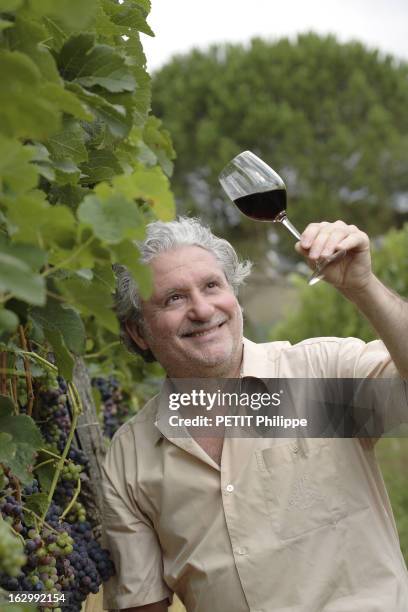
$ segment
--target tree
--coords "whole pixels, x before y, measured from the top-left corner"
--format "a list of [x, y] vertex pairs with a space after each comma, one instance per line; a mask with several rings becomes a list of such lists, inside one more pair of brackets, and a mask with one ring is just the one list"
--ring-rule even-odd
[[[187, 55], [175, 57], [153, 76], [153, 108], [171, 133], [177, 153], [173, 185], [179, 204], [179, 211], [195, 211], [219, 228], [238, 223], [239, 216], [218, 185], [217, 176], [225, 164], [242, 150], [249, 149], [257, 153], [283, 177], [288, 187], [291, 219], [302, 229], [309, 221], [326, 219], [333, 221], [339, 218], [357, 225], [371, 235], [381, 234], [395, 222], [394, 203], [403, 201], [408, 191], [407, 161], [408, 107], [408, 66], [357, 43], [339, 44], [333, 36], [322, 38], [314, 34], [298, 36], [294, 43], [284, 38], [274, 43], [254, 38], [248, 46], [236, 45], [213, 46], [207, 51], [193, 51]], [[260, 231], [259, 224], [243, 221], [251, 233]]]

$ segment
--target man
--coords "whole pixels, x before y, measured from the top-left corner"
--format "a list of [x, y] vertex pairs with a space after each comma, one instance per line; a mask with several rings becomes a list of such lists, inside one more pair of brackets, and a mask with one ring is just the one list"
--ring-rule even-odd
[[[165, 612], [175, 591], [189, 612], [407, 612], [408, 608], [408, 581], [390, 504], [373, 452], [356, 439], [286, 439], [207, 437], [173, 437], [162, 429], [158, 420], [160, 399], [157, 395], [115, 435], [104, 465], [104, 524], [106, 543], [112, 552], [117, 574], [105, 587], [105, 607], [112, 609]], [[342, 249], [347, 256], [326, 268], [325, 279], [358, 307], [382, 339], [367, 344], [354, 338], [316, 338], [291, 346], [287, 341], [258, 345], [242, 338], [242, 315], [236, 294], [251, 265], [239, 262], [230, 244], [216, 237], [196, 220], [182, 219], [173, 223], [151, 223], [140, 253], [153, 272], [153, 295], [143, 302], [125, 268], [117, 267], [118, 282], [116, 310], [127, 347], [162, 365], [169, 378], [363, 378], [391, 377], [401, 382], [408, 378], [408, 303], [384, 287], [372, 272], [368, 235], [342, 222], [309, 224], [296, 247], [312, 265]]]

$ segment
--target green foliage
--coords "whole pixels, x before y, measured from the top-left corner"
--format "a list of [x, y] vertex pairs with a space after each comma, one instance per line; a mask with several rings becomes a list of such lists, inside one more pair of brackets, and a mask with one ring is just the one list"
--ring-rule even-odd
[[[295, 276], [293, 281], [299, 288], [299, 307], [294, 311], [289, 311], [285, 319], [276, 325], [271, 332], [270, 340], [288, 340], [293, 343], [299, 342], [307, 338], [325, 336], [350, 337], [358, 337], [365, 341], [376, 339], [376, 334], [369, 324], [361, 315], [358, 310], [335, 289], [331, 286], [323, 282], [312, 287], [308, 286], [305, 280]], [[408, 223], [400, 230], [390, 230], [383, 239], [381, 246], [373, 249], [373, 269], [382, 281], [390, 288], [402, 295], [408, 295], [408, 273], [407, 269], [408, 253]]]
[[[372, 235], [381, 234], [393, 224], [393, 205], [400, 194], [408, 191], [407, 161], [408, 103], [408, 67], [356, 43], [340, 44], [332, 37], [322, 38], [309, 33], [292, 42], [286, 39], [271, 42], [255, 39], [247, 46], [235, 45], [213, 46], [207, 51], [194, 51], [184, 56], [177, 56], [153, 76], [153, 110], [165, 122], [173, 138], [178, 155], [173, 183], [182, 211], [197, 211], [215, 226], [219, 222], [233, 224], [239, 222], [238, 214], [222, 192], [217, 179], [219, 172], [232, 157], [246, 149], [252, 150], [279, 172], [287, 184], [291, 219], [300, 229], [312, 221], [341, 219], [357, 225]], [[253, 236], [254, 223], [241, 218], [241, 230]]]
[[0, 76], [2, 84], [0, 95], [0, 339], [3, 351], [15, 351], [16, 328], [21, 324], [36, 350], [44, 355], [51, 349], [60, 373], [68, 380], [72, 379], [74, 355], [99, 354], [103, 348], [103, 358], [131, 384], [143, 377], [144, 368], [118, 344], [118, 325], [112, 309], [114, 285], [112, 266], [123, 258], [132, 271], [144, 296], [151, 290], [151, 277], [139, 261], [139, 253], [134, 241], [144, 238], [146, 224], [153, 219], [173, 219], [175, 209], [168, 179], [172, 171], [173, 149], [168, 135], [157, 118], [149, 115], [151, 92], [139, 32], [153, 35], [146, 21], [150, 6], [149, 0], [126, 0], [120, 4], [113, 0], [26, 1], [2, 0], [0, 4]]
[[23, 484], [29, 484], [32, 480], [32, 475], [27, 469], [32, 463], [34, 455], [41, 446], [43, 442], [41, 435], [35, 423], [32, 418], [24, 414], [18, 415], [14, 414], [14, 407], [12, 402], [6, 397], [0, 395], [0, 406], [1, 410], [0, 419], [0, 463], [11, 469], [14, 475], [18, 477]]

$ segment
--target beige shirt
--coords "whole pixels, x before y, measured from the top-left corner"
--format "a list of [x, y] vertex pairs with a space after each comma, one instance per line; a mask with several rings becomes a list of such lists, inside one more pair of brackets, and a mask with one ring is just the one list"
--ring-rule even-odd
[[[169, 598], [176, 592], [190, 612], [408, 612], [408, 578], [388, 497], [373, 451], [367, 450], [355, 439], [225, 438], [220, 467], [192, 438], [168, 439], [155, 424], [159, 402], [157, 396], [115, 434], [104, 464], [104, 541], [111, 551], [117, 572], [104, 587], [104, 606], [109, 609], [139, 606]], [[382, 342], [376, 341], [367, 344], [354, 338], [317, 338], [291, 346], [287, 341], [258, 345], [244, 339], [243, 375], [259, 377], [315, 377], [332, 378], [397, 377], [397, 372]]]

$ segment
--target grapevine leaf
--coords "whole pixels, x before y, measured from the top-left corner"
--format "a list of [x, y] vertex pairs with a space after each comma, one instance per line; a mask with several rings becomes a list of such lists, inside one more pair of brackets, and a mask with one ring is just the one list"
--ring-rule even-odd
[[19, 198], [9, 209], [9, 219], [14, 223], [13, 238], [22, 242], [38, 244], [39, 243], [51, 244], [70, 245], [74, 239], [75, 225], [75, 219], [72, 212], [66, 207], [61, 205], [51, 206], [45, 199], [44, 195], [40, 192], [33, 192]]
[[95, 16], [97, 5], [97, 0], [88, 0], [84, 3], [83, 0], [58, 0], [58, 3], [53, 0], [38, 0], [30, 4], [30, 9], [39, 16], [46, 16], [51, 17], [60, 22], [68, 29], [79, 30], [86, 28], [90, 26]]
[[52, 159], [57, 162], [67, 160], [79, 163], [86, 161], [88, 156], [84, 142], [85, 134], [78, 122], [72, 119], [69, 119], [64, 122], [63, 130], [49, 138], [47, 142], [45, 143], [50, 153]]
[[10, 416], [14, 414], [14, 404], [10, 397], [4, 395], [0, 395], [0, 410], [2, 415], [8, 415]]
[[48, 508], [48, 503], [47, 494], [44, 492], [40, 493], [36, 493], [26, 496], [25, 501], [25, 507], [30, 510], [34, 511], [36, 514], [41, 516], [44, 511]]
[[122, 169], [115, 155], [110, 151], [105, 149], [103, 150], [89, 150], [89, 160], [81, 165], [82, 178], [81, 179], [81, 184], [85, 185], [98, 183], [99, 181], [109, 180], [122, 171]]
[[136, 82], [134, 77], [130, 68], [126, 66], [124, 59], [111, 47], [104, 45], [96, 45], [87, 55], [76, 79], [78, 83], [86, 87], [92, 87], [97, 85], [111, 92], [134, 91], [136, 86]]
[[94, 279], [90, 281], [79, 277], [64, 280], [57, 283], [63, 292], [69, 295], [76, 303], [82, 314], [94, 317], [99, 324], [115, 334], [118, 334], [118, 323], [115, 315], [112, 309], [113, 302], [111, 289], [106, 284]]
[[151, 207], [157, 218], [164, 221], [168, 221], [173, 219], [175, 214], [175, 207], [174, 198], [170, 190], [168, 179], [158, 167], [150, 168], [139, 167], [131, 176], [122, 175], [115, 178], [114, 183], [115, 187], [129, 197], [144, 199]]
[[39, 449], [43, 443], [43, 439], [39, 430], [33, 419], [29, 416], [24, 414], [14, 415], [0, 413], [0, 431], [11, 435], [14, 443], [18, 445], [22, 444], [26, 444], [31, 447], [33, 452]]
[[139, 289], [143, 299], [148, 299], [152, 292], [153, 287], [152, 280], [152, 275], [149, 266], [144, 264], [139, 261], [140, 255], [135, 245], [129, 241], [124, 241], [118, 245], [114, 245], [109, 248], [114, 262], [126, 266], [129, 271], [132, 275]]
[[47, 47], [41, 42], [48, 38], [47, 30], [44, 26], [37, 22], [24, 18], [19, 14], [15, 20], [14, 27], [7, 35], [10, 48], [17, 49], [25, 54], [34, 62], [42, 76], [48, 81], [55, 83], [59, 83], [60, 79], [55, 60]]
[[18, 443], [17, 446], [15, 456], [4, 463], [12, 470], [10, 471], [25, 485], [31, 484], [33, 480], [32, 467], [36, 454], [36, 450], [30, 443]]
[[103, 0], [102, 5], [105, 11], [109, 14], [112, 21], [118, 25], [124, 26], [130, 30], [134, 30], [137, 32], [141, 32], [150, 36], [154, 36], [154, 34], [150, 27], [147, 23], [145, 18], [146, 12], [139, 7], [134, 3], [129, 2], [121, 4], [116, 4]]
[[40, 432], [32, 418], [26, 415], [6, 415], [0, 414], [0, 430], [4, 433], [8, 434], [12, 437], [12, 441], [16, 448], [15, 455], [4, 457], [2, 462], [10, 468], [13, 474], [19, 478], [23, 484], [28, 484], [32, 482], [33, 476], [29, 469], [32, 465], [35, 453], [41, 447], [43, 440]]
[[72, 92], [65, 89], [60, 85], [55, 83], [45, 83], [41, 88], [40, 92], [43, 97], [57, 104], [60, 110], [73, 116], [86, 121], [93, 121], [94, 117], [88, 110], [87, 108]]
[[2, 308], [0, 311], [0, 334], [4, 332], [13, 332], [16, 328], [19, 322], [17, 315], [13, 312], [9, 310]]
[[0, 432], [0, 463], [4, 463], [8, 460], [12, 460], [15, 455], [17, 447], [13, 441], [12, 436], [8, 433]]
[[3, 245], [0, 244], [0, 291], [9, 292], [17, 297], [30, 303], [31, 304], [40, 305], [44, 304], [46, 299], [44, 279], [39, 275], [34, 273], [28, 264], [24, 261], [16, 256], [4, 251]]
[[86, 87], [92, 87], [98, 85], [110, 92], [135, 91], [136, 83], [131, 68], [127, 66], [123, 57], [111, 47], [107, 45], [94, 44], [94, 37], [90, 34], [82, 34], [70, 37], [61, 50], [58, 60], [58, 64], [63, 77], [69, 81], [74, 81]]
[[74, 365], [74, 360], [67, 348], [62, 335], [57, 329], [44, 328], [44, 334], [46, 338], [51, 345], [55, 356], [56, 362], [60, 375], [68, 381], [72, 381]]
[[103, 97], [93, 92], [88, 91], [76, 83], [68, 83], [67, 88], [92, 109], [98, 119], [104, 122], [113, 136], [117, 138], [123, 138], [128, 134], [132, 124], [132, 118], [131, 113], [127, 113], [124, 106], [117, 104], [112, 104]]
[[54, 475], [55, 471], [55, 466], [50, 463], [35, 469], [35, 473], [39, 481], [41, 489], [44, 493], [48, 493], [50, 490]]
[[0, 89], [0, 130], [7, 136], [14, 136], [28, 138], [41, 139], [54, 132], [58, 129], [60, 120], [59, 114], [54, 105], [40, 95], [41, 73], [35, 64], [26, 54], [15, 51], [1, 50], [0, 55], [0, 81], [3, 85]]
[[29, 162], [32, 160], [34, 152], [32, 148], [21, 144], [17, 141], [5, 138], [0, 135], [0, 190], [10, 195], [23, 193], [31, 189], [36, 186], [38, 178], [36, 168]]
[[0, 0], [0, 11], [3, 12], [9, 12], [14, 11], [19, 8], [22, 4], [24, 0]]
[[59, 54], [57, 61], [60, 73], [63, 78], [68, 81], [72, 81], [78, 73], [82, 65], [84, 55], [88, 53], [94, 45], [95, 39], [94, 35], [89, 33], [72, 36], [65, 42]]
[[[85, 331], [83, 323], [77, 312], [72, 308], [68, 307], [53, 299], [49, 299], [45, 307], [41, 308], [32, 308], [31, 313], [32, 319], [42, 326], [47, 337], [47, 333], [50, 332], [52, 337], [55, 331], [57, 337], [55, 341], [59, 347], [68, 347], [69, 350], [77, 354], [82, 354], [84, 350], [85, 340]], [[57, 335], [61, 334], [62, 343]]]
[[135, 202], [127, 200], [119, 193], [114, 193], [110, 192], [104, 197], [99, 197], [96, 195], [88, 195], [81, 204], [78, 210], [78, 217], [82, 223], [91, 227], [95, 235], [103, 241], [109, 244], [113, 244], [121, 242], [124, 238], [139, 238], [144, 236], [144, 221], [138, 206]]
[[0, 31], [2, 31], [13, 26], [14, 24], [13, 22], [6, 19], [2, 19], [1, 17], [0, 22]]

